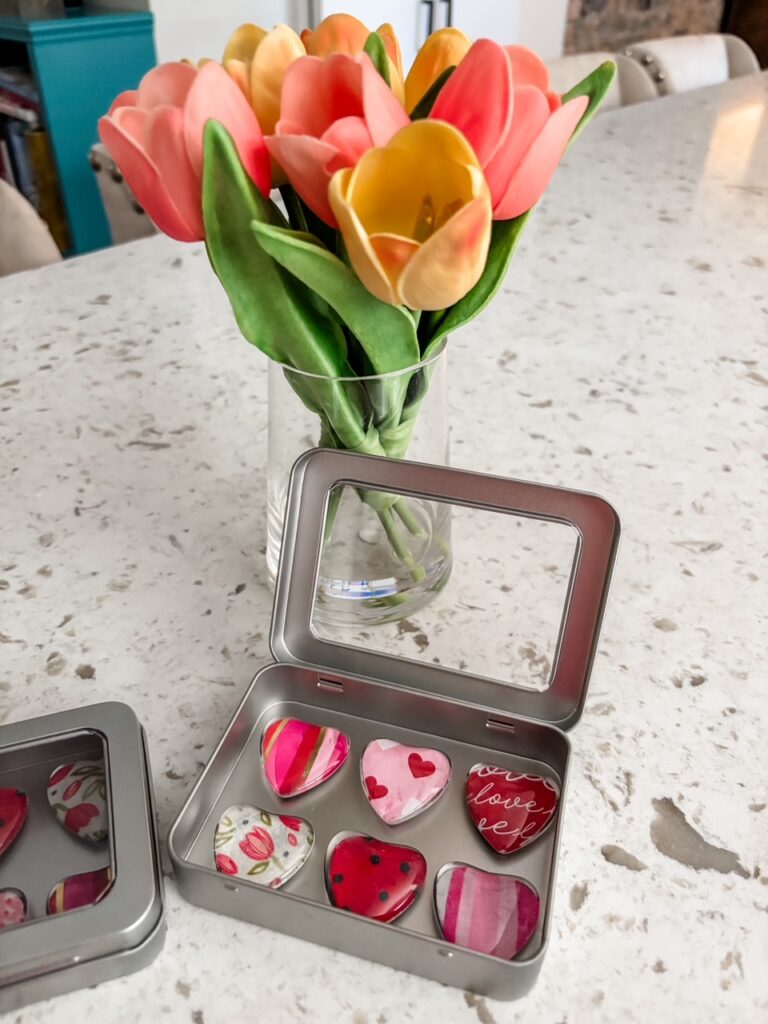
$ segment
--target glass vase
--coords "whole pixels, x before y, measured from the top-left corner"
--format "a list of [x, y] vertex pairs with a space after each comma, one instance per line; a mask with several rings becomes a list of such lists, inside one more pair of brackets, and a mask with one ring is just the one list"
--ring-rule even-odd
[[[271, 361], [268, 374], [267, 566], [273, 580], [278, 567], [289, 476], [292, 465], [302, 452], [315, 447], [345, 449], [363, 453], [447, 465], [449, 454], [446, 378], [447, 359], [445, 346], [428, 360], [395, 373], [365, 377], [321, 377]], [[329, 497], [324, 544], [317, 583], [312, 627], [362, 626], [403, 619], [426, 605], [448, 580], [451, 570], [450, 507], [443, 504], [345, 487], [334, 490]]]

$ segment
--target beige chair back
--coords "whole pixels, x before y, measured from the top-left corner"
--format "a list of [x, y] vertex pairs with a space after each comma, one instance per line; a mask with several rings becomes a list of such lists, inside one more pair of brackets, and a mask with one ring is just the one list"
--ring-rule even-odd
[[62, 260], [61, 254], [46, 224], [39, 216], [34, 208], [20, 192], [4, 180], [0, 178], [0, 276], [45, 266]]
[[110, 229], [113, 244], [120, 244], [156, 234], [157, 230], [136, 200], [120, 172], [102, 144], [98, 143], [91, 148], [90, 163], [95, 173]]
[[720, 34], [706, 34], [651, 40], [634, 44], [625, 51], [625, 55], [647, 71], [655, 84], [659, 95], [674, 94], [721, 83], [730, 79], [759, 71], [759, 65], [755, 54], [745, 42], [736, 36]]
[[554, 92], [564, 93], [590, 73], [593, 69], [606, 60], [613, 60], [617, 65], [617, 74], [600, 109], [608, 110], [656, 98], [657, 92], [653, 82], [645, 70], [634, 61], [622, 55], [614, 55], [608, 52], [596, 52], [572, 55], [546, 62], [550, 73], [550, 85]]

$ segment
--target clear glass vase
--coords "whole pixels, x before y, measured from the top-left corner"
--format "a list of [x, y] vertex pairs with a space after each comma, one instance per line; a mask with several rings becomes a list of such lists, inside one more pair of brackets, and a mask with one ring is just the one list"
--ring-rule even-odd
[[[446, 378], [447, 350], [445, 346], [430, 359], [405, 370], [379, 376], [331, 378], [304, 373], [279, 363], [270, 362], [268, 378], [268, 469], [267, 566], [273, 580], [278, 567], [289, 474], [294, 461], [305, 451], [318, 446], [447, 465], [449, 454]], [[448, 580], [452, 566], [449, 505], [348, 488], [334, 490], [329, 500], [325, 540], [317, 585], [313, 628], [370, 625], [404, 618], [426, 605]]]

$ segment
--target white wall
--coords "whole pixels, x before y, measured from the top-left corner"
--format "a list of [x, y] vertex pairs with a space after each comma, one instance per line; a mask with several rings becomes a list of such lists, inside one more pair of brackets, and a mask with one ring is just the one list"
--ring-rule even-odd
[[299, 30], [308, 24], [310, 15], [310, 0], [149, 0], [148, 6], [155, 16], [155, 37], [158, 61], [178, 60], [184, 57], [194, 60], [204, 57], [220, 59], [227, 41], [233, 30], [244, 22], [252, 22], [269, 29], [279, 21]]

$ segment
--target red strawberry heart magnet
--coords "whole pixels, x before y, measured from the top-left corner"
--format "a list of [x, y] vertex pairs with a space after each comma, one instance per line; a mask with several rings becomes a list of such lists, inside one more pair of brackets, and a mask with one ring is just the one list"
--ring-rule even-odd
[[531, 886], [519, 878], [488, 872], [464, 864], [448, 864], [439, 870], [435, 883], [435, 909], [442, 934], [448, 942], [507, 960], [517, 955], [529, 942], [535, 930], [540, 914], [540, 901], [538, 895]]
[[426, 861], [420, 852], [412, 848], [388, 843], [361, 834], [345, 834], [333, 843], [326, 858], [326, 883], [331, 902], [337, 907], [382, 922], [392, 922], [408, 909], [420, 893], [426, 876]]
[[11, 787], [0, 788], [0, 855], [6, 852], [11, 846], [20, 832], [28, 815], [28, 798], [24, 791]]
[[377, 739], [367, 745], [361, 759], [361, 771], [364, 789], [374, 811], [387, 825], [395, 825], [414, 817], [432, 805], [442, 794], [451, 776], [451, 765], [447, 756], [436, 749], [414, 748], [388, 739]]
[[498, 854], [510, 854], [526, 846], [538, 838], [551, 822], [558, 805], [560, 789], [553, 779], [511, 771], [489, 764], [478, 764], [471, 769], [466, 780], [465, 796], [468, 809], [474, 823], [481, 835]]

